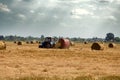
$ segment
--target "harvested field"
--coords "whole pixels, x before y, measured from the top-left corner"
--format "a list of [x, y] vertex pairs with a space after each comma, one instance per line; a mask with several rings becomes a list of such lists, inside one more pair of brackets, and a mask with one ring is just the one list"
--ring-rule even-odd
[[12, 42], [6, 42], [7, 47], [6, 50], [1, 50], [0, 53], [0, 79], [5, 79], [27, 77], [33, 76], [46, 77], [52, 77], [56, 76], [60, 78], [66, 78], [69, 80], [69, 78], [75, 78], [79, 76], [91, 76], [96, 79], [99, 77], [108, 76], [120, 76], [120, 44], [116, 44], [116, 48], [108, 48], [107, 45], [108, 45], [106, 42], [104, 50], [97, 51], [95, 50], [91, 50], [91, 47], [92, 43], [87, 44], [79, 43], [75, 43], [75, 46], [72, 46], [68, 49], [50, 49], [38, 48], [38, 44], [26, 44], [25, 42], [20, 46], [17, 45]]

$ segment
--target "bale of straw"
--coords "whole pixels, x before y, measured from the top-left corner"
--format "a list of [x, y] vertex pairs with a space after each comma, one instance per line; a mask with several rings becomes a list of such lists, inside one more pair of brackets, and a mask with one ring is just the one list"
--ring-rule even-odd
[[39, 41], [36, 41], [36, 43], [39, 43]]
[[26, 44], [29, 44], [29, 41], [26, 41]]
[[88, 44], [87, 40], [86, 42], [85, 40], [84, 44]]
[[40, 44], [41, 44], [41, 41], [37, 42]]
[[5, 50], [6, 48], [6, 43], [2, 41], [0, 41], [0, 50]]
[[68, 49], [70, 46], [70, 40], [69, 39], [61, 38], [58, 40], [58, 46], [61, 46], [58, 48], [64, 49]]
[[17, 42], [18, 41], [14, 41], [15, 45]]
[[103, 50], [104, 49], [104, 45], [96, 42], [92, 44], [91, 49], [94, 50]]
[[18, 41], [17, 45], [22, 45], [22, 42], [20, 41]]
[[29, 42], [32, 44], [35, 42], [31, 41]]
[[116, 47], [115, 43], [109, 43], [108, 46], [109, 48], [113, 48]]

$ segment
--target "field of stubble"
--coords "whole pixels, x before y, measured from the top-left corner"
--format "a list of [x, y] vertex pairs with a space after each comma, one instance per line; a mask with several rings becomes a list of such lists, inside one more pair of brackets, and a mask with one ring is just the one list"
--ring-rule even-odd
[[68, 49], [48, 49], [38, 48], [38, 44], [29, 44], [23, 43], [23, 45], [17, 46], [19, 45], [12, 43], [14, 42], [6, 42], [7, 46], [7, 49], [5, 50], [0, 50], [0, 79], [9, 79], [11, 78], [16, 79], [22, 77], [38, 76], [43, 77], [52, 77], [56, 76], [60, 78], [64, 78], [68, 79], [71, 78], [75, 78], [79, 76], [91, 76], [96, 79], [97, 78], [103, 76], [120, 76], [120, 44], [118, 44], [117, 43], [116, 48], [108, 48], [106, 43], [105, 45], [105, 49], [100, 51], [92, 51], [90, 47], [91, 47], [91, 43], [87, 44], [79, 43], [75, 43], [75, 46], [72, 46]]

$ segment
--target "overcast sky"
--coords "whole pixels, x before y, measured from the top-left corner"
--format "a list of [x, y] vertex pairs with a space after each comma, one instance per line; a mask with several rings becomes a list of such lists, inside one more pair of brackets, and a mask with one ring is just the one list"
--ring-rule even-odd
[[54, 36], [73, 37], [91, 38], [94, 37], [105, 37], [107, 32], [108, 33], [111, 32], [115, 34], [115, 36], [120, 37], [120, 0], [0, 0], [0, 35], [10, 35], [27, 36], [31, 36], [40, 37], [41, 35], [50, 36]]

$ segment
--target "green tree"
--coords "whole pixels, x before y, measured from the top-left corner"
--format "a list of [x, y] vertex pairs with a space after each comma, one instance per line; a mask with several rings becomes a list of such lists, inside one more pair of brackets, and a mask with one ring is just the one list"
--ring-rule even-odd
[[106, 36], [105, 40], [108, 41], [114, 41], [114, 34], [112, 33], [107, 33]]
[[117, 42], [120, 42], [120, 38], [119, 37], [115, 37], [115, 39], [113, 39]]
[[43, 41], [45, 37], [43, 36], [45, 35], [41, 35], [40, 39], [42, 40], [40, 41]]

